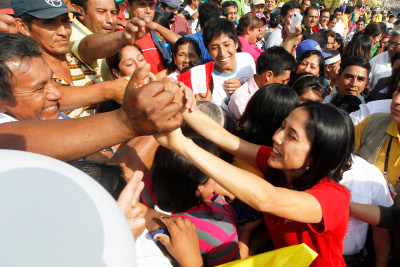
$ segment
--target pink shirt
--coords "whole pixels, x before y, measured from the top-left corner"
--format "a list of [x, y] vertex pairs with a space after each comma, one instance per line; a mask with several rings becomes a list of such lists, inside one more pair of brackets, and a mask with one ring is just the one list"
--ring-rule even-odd
[[239, 120], [242, 115], [243, 114], [248, 103], [252, 96], [257, 92], [259, 88], [255, 81], [253, 76], [250, 80], [245, 83], [234, 92], [231, 96], [229, 103], [229, 109], [233, 116], [238, 120]]
[[249, 44], [248, 41], [243, 38], [239, 36], [238, 37], [241, 44], [241, 52], [246, 52], [248, 53], [254, 58], [255, 62], [256, 62], [258, 58], [263, 51], [263, 50], [256, 46], [258, 45], [254, 44]]

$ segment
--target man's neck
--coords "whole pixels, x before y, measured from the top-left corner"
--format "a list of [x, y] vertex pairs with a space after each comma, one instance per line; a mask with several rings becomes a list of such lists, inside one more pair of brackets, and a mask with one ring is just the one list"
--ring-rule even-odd
[[265, 74], [264, 75], [262, 74], [257, 74], [257, 73], [253, 76], [254, 78], [254, 80], [258, 87], [259, 88], [260, 88], [265, 85], [266, 85]]
[[193, 10], [197, 9], [196, 8], [194, 4], [190, 4], [189, 7]]

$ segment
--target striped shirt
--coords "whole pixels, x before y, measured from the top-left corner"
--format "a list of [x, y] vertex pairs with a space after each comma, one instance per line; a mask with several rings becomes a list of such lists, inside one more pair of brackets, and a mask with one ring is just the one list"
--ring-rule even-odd
[[[76, 57], [72, 53], [67, 53], [66, 56], [71, 74], [72, 78], [72, 83], [64, 79], [53, 76], [54, 81], [61, 85], [74, 86], [86, 86], [101, 82], [102, 81], [100, 77], [96, 72], [91, 70]], [[72, 110], [64, 111], [64, 113], [71, 117], [82, 117], [89, 116], [95, 114], [96, 108], [96, 104], [91, 106], [83, 107], [76, 109]]]
[[[172, 214], [172, 216], [177, 216], [189, 219], [196, 227], [199, 240], [200, 250], [202, 255], [209, 266], [219, 265], [227, 262], [239, 259], [239, 252], [237, 231], [236, 227], [237, 219], [236, 213], [232, 206], [224, 200], [224, 198], [220, 195], [213, 195], [210, 199], [211, 201], [189, 209], [187, 212]], [[157, 203], [154, 191], [152, 185], [152, 175], [153, 171], [152, 170], [146, 174], [144, 179], [145, 187], [141, 194], [141, 200], [144, 205], [153, 208]]]

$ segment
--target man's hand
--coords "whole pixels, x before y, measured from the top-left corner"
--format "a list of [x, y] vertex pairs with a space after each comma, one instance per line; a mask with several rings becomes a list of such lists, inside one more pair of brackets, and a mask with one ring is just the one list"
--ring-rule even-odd
[[144, 187], [144, 183], [141, 181], [143, 177], [143, 173], [137, 170], [122, 191], [117, 201], [117, 203], [120, 207], [128, 221], [129, 225], [134, 236], [136, 238], [142, 234], [144, 229], [145, 223], [144, 217], [147, 209], [142, 206], [139, 202], [139, 196]]
[[182, 116], [180, 113], [180, 106], [173, 102], [175, 95], [170, 91], [165, 89], [164, 83], [155, 81], [139, 87], [135, 84], [135, 75], [132, 75], [125, 92], [123, 103], [121, 108], [118, 113], [118, 119], [122, 121], [132, 132], [135, 136], [148, 135], [159, 133], [172, 131], [180, 126], [182, 122]]
[[15, 24], [15, 20], [13, 17], [0, 12], [0, 32], [5, 33], [14, 33], [14, 34], [18, 33], [18, 30]]
[[225, 81], [224, 82], [224, 88], [227, 93], [231, 95], [232, 94], [243, 84], [239, 80], [235, 78], [232, 78]]
[[170, 254], [179, 262], [180, 266], [203, 266], [203, 261], [200, 253], [199, 242], [197, 231], [195, 225], [185, 218], [177, 217], [162, 217], [161, 220], [166, 225], [171, 237], [164, 234], [156, 234], [154, 237], [162, 243], [167, 249]]
[[152, 21], [147, 21], [146, 22], [147, 18], [142, 18], [140, 15], [139, 17], [135, 17], [130, 20], [126, 25], [124, 31], [122, 31], [121, 35], [124, 41], [127, 45], [132, 45], [134, 44], [136, 40], [143, 38], [147, 33], [146, 27], [146, 23]]

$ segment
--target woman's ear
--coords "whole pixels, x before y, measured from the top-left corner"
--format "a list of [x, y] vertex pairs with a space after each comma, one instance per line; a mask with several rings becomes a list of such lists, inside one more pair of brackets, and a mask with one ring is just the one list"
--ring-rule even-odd
[[116, 78], [121, 78], [122, 77], [119, 70], [113, 69], [112, 70], [113, 75], [114, 74]]

